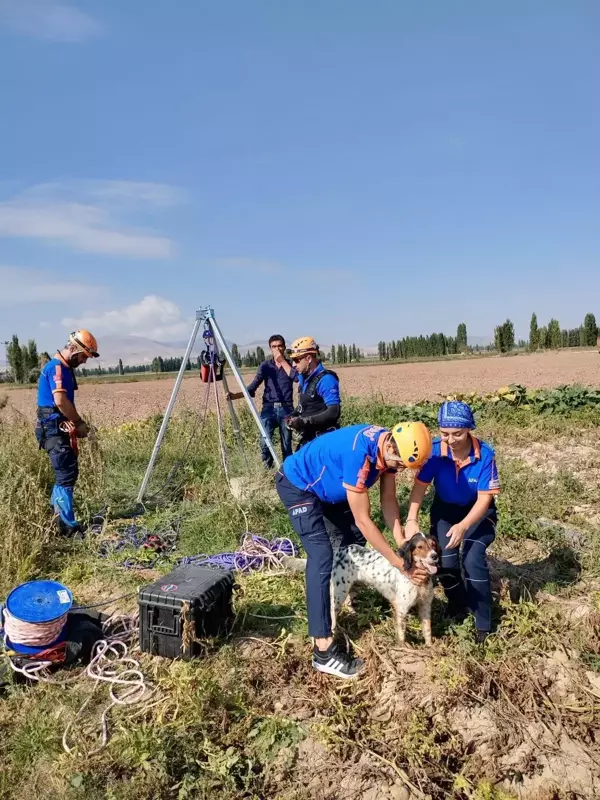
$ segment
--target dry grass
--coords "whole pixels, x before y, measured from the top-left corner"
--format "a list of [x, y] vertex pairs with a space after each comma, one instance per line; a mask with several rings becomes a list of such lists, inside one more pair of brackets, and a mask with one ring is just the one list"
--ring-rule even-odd
[[[582, 451], [564, 444], [572, 436], [585, 448], [598, 431], [598, 419], [575, 415], [560, 421], [561, 438], [555, 439], [556, 421], [512, 412], [499, 418], [483, 415], [482, 430], [497, 443], [503, 482], [498, 539], [491, 550], [498, 629], [482, 650], [473, 643], [471, 622], [451, 627], [442, 621], [443, 598], [437, 593], [433, 611], [434, 644], [430, 651], [423, 647], [417, 618], [409, 620], [409, 645], [397, 648], [389, 608], [380, 596], [366, 589], [358, 595], [357, 614], [341, 617], [344, 632], [367, 662], [367, 674], [352, 686], [337, 683], [311, 670], [302, 574], [256, 574], [240, 578], [235, 603], [238, 623], [227, 641], [208, 643], [204, 657], [185, 663], [143, 656], [143, 669], [159, 689], [148, 708], [111, 711], [109, 746], [96, 756], [63, 754], [60, 743], [62, 731], [90, 690], [84, 681], [74, 687], [8, 686], [0, 704], [0, 795], [4, 798], [146, 800], [201, 798], [303, 800], [394, 800], [412, 798], [472, 800], [568, 800], [599, 797], [600, 764], [597, 736], [600, 701], [600, 531], [596, 522], [573, 508], [595, 502], [595, 488], [578, 475]], [[47, 504], [50, 476], [45, 456], [38, 452], [29, 425], [14, 419], [0, 441], [0, 519], [5, 543], [0, 555], [4, 591], [22, 579], [45, 575], [66, 581], [80, 602], [113, 597], [152, 580], [154, 573], [123, 571], [117, 558], [101, 559], [95, 539], [67, 544], [55, 538]], [[180, 555], [234, 548], [246, 522], [238, 504], [228, 493], [220, 474], [215, 427], [211, 419], [169, 489], [159, 494], [160, 505], [146, 515], [145, 524], [163, 526], [181, 514]], [[121, 431], [109, 430], [82, 447], [82, 481], [78, 491], [83, 515], [109, 503], [109, 525], [115, 529], [137, 485], [155, 435], [157, 419]], [[267, 485], [243, 506], [252, 531], [275, 535], [290, 534], [286, 516]], [[170, 430], [151, 491], [158, 489], [194, 431], [194, 420], [184, 418]], [[94, 741], [100, 703], [92, 702], [84, 730], [77, 730], [82, 746]], [[386, 409], [364, 406], [361, 411], [377, 422]], [[599, 468], [598, 456], [586, 451], [586, 472]], [[409, 487], [403, 483], [398, 492], [404, 505]], [[541, 516], [557, 524], [547, 527], [536, 522]], [[582, 535], [573, 541], [561, 525]], [[245, 434], [250, 438], [252, 424], [244, 417]]]

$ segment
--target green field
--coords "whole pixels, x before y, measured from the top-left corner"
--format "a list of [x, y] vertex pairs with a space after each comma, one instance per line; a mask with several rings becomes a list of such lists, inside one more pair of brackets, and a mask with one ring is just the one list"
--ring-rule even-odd
[[[593, 392], [571, 390], [548, 402], [478, 401], [479, 435], [495, 443], [502, 481], [498, 537], [490, 551], [498, 629], [482, 650], [473, 643], [471, 621], [453, 627], [441, 622], [442, 595], [436, 592], [433, 614], [434, 645], [429, 652], [423, 645], [416, 616], [409, 621], [410, 646], [397, 648], [389, 608], [380, 596], [365, 588], [359, 595], [356, 614], [342, 616], [340, 624], [368, 665], [365, 677], [349, 687], [311, 670], [302, 575], [258, 573], [238, 578], [235, 631], [227, 640], [207, 643], [205, 656], [189, 663], [141, 656], [142, 668], [157, 690], [148, 705], [110, 711], [108, 745], [96, 755], [87, 755], [97, 743], [100, 713], [108, 701], [105, 688], [94, 693], [73, 732], [78, 751], [68, 756], [61, 747], [62, 733], [93, 689], [87, 678], [68, 685], [9, 685], [0, 700], [0, 798], [143, 800], [205, 798], [276, 800], [410, 798], [500, 800], [521, 796], [541, 800], [598, 797], [599, 763], [597, 736], [600, 699], [600, 512], [598, 508], [600, 407]], [[102, 558], [99, 544], [130, 521], [121, 517], [131, 509], [161, 418], [101, 430], [82, 444], [81, 475], [77, 495], [82, 520], [108, 507], [107, 523], [101, 536], [90, 534], [82, 541], [63, 541], [54, 532], [48, 502], [52, 478], [46, 455], [39, 452], [28, 423], [8, 417], [0, 410], [0, 529], [2, 533], [0, 592], [3, 596], [17, 583], [37, 577], [53, 577], [70, 586], [80, 604], [115, 598], [153, 580], [153, 573], [123, 569], [124, 552]], [[245, 530], [269, 536], [291, 536], [291, 527], [268, 478], [262, 475], [253, 424], [245, 411], [241, 418], [251, 458], [251, 501], [237, 502], [223, 479], [216, 422], [210, 416], [202, 427], [191, 414], [171, 424], [151, 486], [147, 513], [139, 523], [157, 530], [180, 526], [179, 550], [157, 568], [164, 574], [180, 555], [234, 550]], [[433, 426], [436, 406], [396, 407], [346, 400], [343, 421], [390, 424], [404, 418], [421, 418]], [[233, 475], [244, 476], [230, 429], [226, 431]], [[404, 477], [398, 488], [404, 514], [410, 486]], [[124, 613], [136, 610], [135, 596], [116, 603]], [[180, 458], [181, 468], [167, 480]]]

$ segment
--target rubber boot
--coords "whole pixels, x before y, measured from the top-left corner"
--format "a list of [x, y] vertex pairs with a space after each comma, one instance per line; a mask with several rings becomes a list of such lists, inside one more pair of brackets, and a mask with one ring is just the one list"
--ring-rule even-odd
[[59, 528], [61, 535], [68, 536], [72, 536], [81, 532], [81, 527], [75, 518], [73, 504], [73, 488], [55, 485], [52, 492], [51, 501], [55, 514], [58, 516]]

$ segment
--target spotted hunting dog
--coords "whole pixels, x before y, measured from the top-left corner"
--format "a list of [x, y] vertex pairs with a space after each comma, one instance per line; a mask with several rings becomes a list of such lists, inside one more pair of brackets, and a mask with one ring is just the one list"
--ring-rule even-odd
[[[331, 582], [332, 616], [332, 629], [335, 629], [336, 616], [354, 584], [360, 583], [375, 589], [391, 603], [395, 616], [398, 641], [404, 644], [406, 633], [406, 620], [409, 610], [417, 604], [421, 622], [425, 644], [431, 646], [431, 607], [433, 596], [433, 583], [431, 577], [425, 585], [417, 586], [400, 570], [392, 566], [386, 558], [374, 550], [355, 545], [338, 550], [334, 558]], [[418, 533], [405, 543], [398, 553], [404, 559], [404, 566], [407, 571], [414, 565], [423, 566], [432, 577], [437, 571], [439, 556], [439, 545], [433, 537]]]

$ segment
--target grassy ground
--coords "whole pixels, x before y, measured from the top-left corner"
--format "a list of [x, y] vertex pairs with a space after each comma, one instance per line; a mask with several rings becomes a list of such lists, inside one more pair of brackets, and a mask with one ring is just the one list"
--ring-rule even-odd
[[[441, 622], [442, 596], [435, 596], [433, 649], [424, 649], [416, 618], [410, 622], [411, 644], [401, 650], [395, 643], [389, 607], [369, 589], [359, 595], [356, 614], [342, 617], [342, 628], [369, 664], [365, 677], [348, 687], [311, 671], [306, 630], [303, 580], [301, 575], [257, 573], [238, 579], [235, 631], [228, 640], [208, 643], [205, 656], [187, 664], [142, 656], [143, 669], [158, 690], [148, 707], [110, 711], [110, 742], [99, 754], [90, 756], [107, 696], [100, 690], [91, 698], [82, 722], [74, 728], [78, 752], [68, 756], [61, 747], [62, 733], [92, 689], [85, 679], [68, 686], [7, 686], [0, 700], [0, 797], [5, 798], [145, 800], [168, 798], [277, 798], [281, 800], [427, 797], [490, 800], [598, 797], [600, 766], [597, 735], [600, 700], [600, 512], [598, 508], [600, 411], [587, 409], [543, 417], [529, 409], [491, 408], [481, 413], [480, 434], [496, 445], [503, 484], [497, 540], [491, 550], [497, 629], [484, 650], [473, 645], [471, 621], [450, 628]], [[116, 597], [154, 579], [155, 571], [123, 569], [124, 553], [102, 558], [100, 543], [125, 524], [161, 419], [104, 430], [83, 444], [78, 499], [82, 519], [105, 507], [108, 520], [102, 535], [71, 543], [56, 538], [47, 504], [52, 478], [45, 454], [38, 452], [30, 429], [21, 419], [0, 415], [0, 528], [2, 535], [0, 594], [21, 581], [45, 575], [67, 583], [81, 604]], [[221, 472], [216, 424], [187, 417], [171, 425], [157, 467], [143, 524], [156, 530], [180, 526], [178, 552], [157, 566], [164, 575], [178, 555], [234, 549], [245, 529], [268, 535], [292, 535], [288, 520], [256, 458], [251, 463], [252, 499], [240, 504], [231, 495]], [[389, 424], [409, 415], [406, 408], [347, 401], [344, 421]], [[242, 475], [241, 460], [227, 431], [233, 474]], [[250, 418], [241, 417], [247, 442], [256, 440]], [[398, 491], [404, 507], [411, 487], [404, 479]], [[135, 611], [135, 597], [117, 603], [123, 611]], [[171, 469], [181, 459], [181, 467], [166, 485]], [[431, 419], [428, 407], [417, 412]]]

